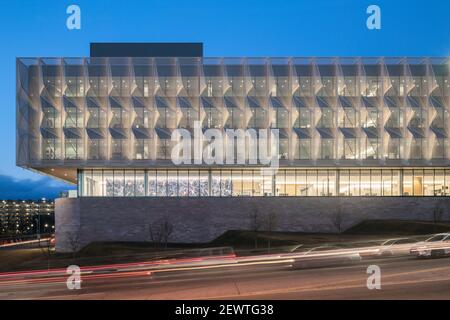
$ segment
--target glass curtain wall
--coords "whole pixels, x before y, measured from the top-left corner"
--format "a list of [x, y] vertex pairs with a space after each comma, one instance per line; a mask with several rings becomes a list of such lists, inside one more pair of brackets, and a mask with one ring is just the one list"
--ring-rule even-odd
[[314, 170], [304, 169], [280, 169], [275, 176], [265, 174], [259, 169], [187, 170], [167, 170], [163, 169], [153, 170], [94, 170], [79, 170], [79, 191], [80, 196], [117, 197], [134, 197], [147, 196], [170, 197], [226, 197], [289, 196], [306, 196], [310, 197], [333, 196], [373, 196], [450, 196], [450, 170], [440, 169], [321, 169]]

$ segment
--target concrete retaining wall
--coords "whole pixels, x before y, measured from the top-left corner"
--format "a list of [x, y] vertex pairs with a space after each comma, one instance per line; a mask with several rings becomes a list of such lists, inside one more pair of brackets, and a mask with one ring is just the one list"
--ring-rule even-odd
[[266, 215], [271, 212], [276, 212], [277, 231], [332, 232], [336, 231], [335, 219], [338, 205], [342, 208], [342, 227], [347, 228], [365, 219], [409, 219], [432, 220], [434, 208], [438, 202], [445, 209], [444, 217], [449, 219], [450, 198], [440, 197], [278, 197], [188, 198], [171, 198], [60, 198], [55, 201], [56, 229], [56, 249], [61, 252], [74, 250], [94, 241], [151, 241], [149, 229], [158, 230], [162, 221], [169, 221], [174, 229], [168, 241], [184, 243], [209, 242], [228, 230], [250, 230], [252, 223], [252, 214], [256, 211], [262, 225], [267, 220]]

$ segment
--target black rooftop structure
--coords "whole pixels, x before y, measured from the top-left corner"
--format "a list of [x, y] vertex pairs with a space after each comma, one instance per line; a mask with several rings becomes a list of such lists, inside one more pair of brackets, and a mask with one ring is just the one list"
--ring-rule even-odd
[[90, 43], [90, 56], [93, 57], [203, 57], [203, 43]]

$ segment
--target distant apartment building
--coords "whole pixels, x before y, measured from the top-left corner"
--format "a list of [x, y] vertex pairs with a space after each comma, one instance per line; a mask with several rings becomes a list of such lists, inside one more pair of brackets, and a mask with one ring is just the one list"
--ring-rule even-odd
[[16, 237], [39, 234], [46, 234], [54, 232], [54, 202], [52, 201], [42, 199], [37, 201], [27, 200], [0, 200], [0, 237]]

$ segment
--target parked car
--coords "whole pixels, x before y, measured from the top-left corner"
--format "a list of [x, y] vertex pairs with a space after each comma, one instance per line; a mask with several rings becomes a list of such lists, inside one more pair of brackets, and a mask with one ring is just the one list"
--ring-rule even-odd
[[418, 245], [414, 247], [410, 250], [410, 253], [420, 258], [440, 257], [450, 255], [450, 233], [440, 233], [432, 236], [426, 240], [422, 242], [418, 243]]
[[378, 257], [392, 256], [409, 255], [411, 248], [418, 244], [418, 240], [411, 238], [399, 238], [395, 239], [390, 239], [383, 242], [380, 246], [377, 253]]

